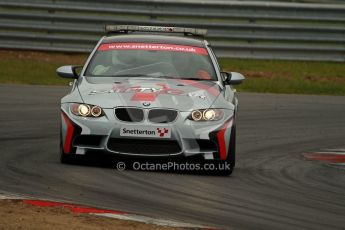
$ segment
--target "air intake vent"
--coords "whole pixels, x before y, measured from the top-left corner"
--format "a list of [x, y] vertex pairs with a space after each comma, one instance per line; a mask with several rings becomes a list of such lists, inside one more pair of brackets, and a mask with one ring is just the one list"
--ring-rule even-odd
[[178, 115], [178, 112], [174, 110], [158, 109], [153, 109], [149, 111], [149, 113], [148, 118], [150, 122], [157, 123], [169, 123], [175, 121]]
[[173, 140], [161, 140], [163, 139], [156, 140], [146, 139], [148, 140], [136, 139], [121, 139], [111, 138], [108, 143], [108, 148], [112, 151], [123, 153], [126, 153], [142, 155], [161, 155], [176, 154], [181, 152], [181, 149], [177, 141]]

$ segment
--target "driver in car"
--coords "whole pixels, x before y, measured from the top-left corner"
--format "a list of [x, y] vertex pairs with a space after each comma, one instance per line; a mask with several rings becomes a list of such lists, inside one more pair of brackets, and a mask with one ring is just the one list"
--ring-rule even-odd
[[172, 58], [173, 63], [179, 75], [179, 77], [184, 78], [193, 78], [205, 80], [210, 80], [211, 76], [207, 70], [200, 68], [200, 64], [204, 61], [202, 59], [198, 59], [199, 57], [190, 53], [180, 53], [177, 55], [173, 55]]

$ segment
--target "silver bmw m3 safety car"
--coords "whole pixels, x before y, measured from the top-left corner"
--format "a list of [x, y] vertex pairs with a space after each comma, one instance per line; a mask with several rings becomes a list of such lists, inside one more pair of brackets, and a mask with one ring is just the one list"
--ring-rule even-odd
[[226, 173], [230, 174], [235, 164], [236, 118], [238, 102], [232, 85], [240, 84], [245, 78], [240, 74], [233, 72], [222, 72], [210, 45], [203, 37], [207, 30], [186, 28], [124, 25], [106, 26], [107, 35], [101, 38], [79, 73], [76, 66], [63, 66], [57, 69], [57, 75], [74, 80], [71, 92], [61, 99], [61, 139], [60, 144], [61, 162], [66, 163], [71, 157], [96, 151], [131, 157], [165, 158], [182, 157], [188, 160], [197, 155], [209, 162], [228, 162], [231, 166]]

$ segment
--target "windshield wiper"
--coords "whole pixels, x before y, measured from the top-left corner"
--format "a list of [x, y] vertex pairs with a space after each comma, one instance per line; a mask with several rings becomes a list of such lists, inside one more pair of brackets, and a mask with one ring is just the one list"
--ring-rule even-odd
[[139, 74], [127, 74], [123, 75], [88, 75], [85, 77], [148, 77], [151, 75]]
[[207, 79], [193, 78], [179, 78], [182, 80], [191, 80], [200, 81], [204, 81]]
[[162, 76], [157, 76], [157, 78], [164, 78], [169, 79], [184, 80], [189, 80], [202, 81], [206, 79], [194, 78], [187, 78], [172, 76], [168, 76], [160, 75]]
[[108, 77], [151, 77], [150, 75], [140, 74], [121, 74], [117, 75], [111, 75]]
[[160, 78], [173, 79], [179, 79], [177, 77], [173, 76], [159, 75], [160, 76], [156, 76], [156, 78]]
[[[164, 75], [160, 75], [142, 74], [122, 74], [117, 75], [111, 75], [108, 77], [137, 77], [150, 78], [155, 79], [153, 78], [168, 79], [185, 80], [203, 81], [207, 81], [206, 79], [194, 78], [186, 78], [175, 76]], [[210, 80], [212, 80], [211, 78]]]

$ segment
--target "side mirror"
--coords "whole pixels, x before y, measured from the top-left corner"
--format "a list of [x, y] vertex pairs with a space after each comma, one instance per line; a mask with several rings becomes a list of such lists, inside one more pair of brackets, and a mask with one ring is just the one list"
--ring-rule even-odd
[[235, 72], [222, 72], [223, 76], [225, 77], [224, 80], [225, 84], [232, 85], [237, 85], [242, 83], [245, 79], [245, 78], [242, 74]]
[[79, 68], [83, 67], [81, 66], [60, 66], [56, 71], [59, 76], [63, 78], [76, 79], [80, 78], [79, 77], [79, 75], [76, 70]]

